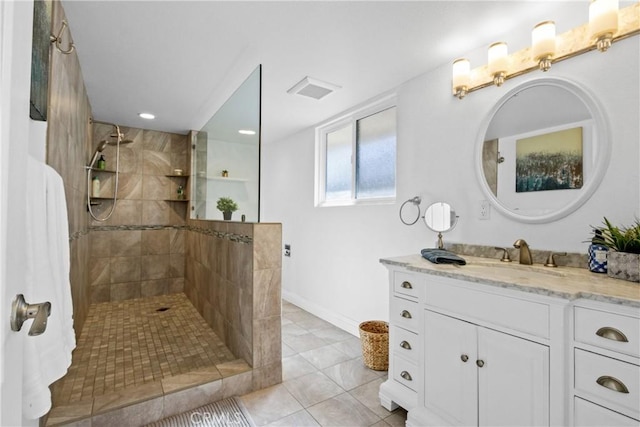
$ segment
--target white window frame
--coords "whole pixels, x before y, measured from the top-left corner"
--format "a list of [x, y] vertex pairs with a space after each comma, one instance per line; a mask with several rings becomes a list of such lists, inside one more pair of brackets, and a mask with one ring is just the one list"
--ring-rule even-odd
[[[356, 163], [355, 159], [357, 146], [356, 136], [357, 130], [357, 121], [396, 106], [397, 113], [396, 93], [391, 93], [380, 97], [361, 106], [348, 111], [317, 126], [315, 130], [315, 147], [316, 151], [315, 178], [315, 188], [314, 203], [316, 207], [345, 206], [368, 204], [391, 204], [396, 202], [395, 190], [394, 196], [378, 197], [356, 198]], [[352, 128], [351, 190], [351, 199], [325, 201], [326, 189], [326, 135], [350, 124]], [[397, 163], [394, 181], [397, 191]], [[397, 152], [397, 120], [396, 122], [396, 154]]]

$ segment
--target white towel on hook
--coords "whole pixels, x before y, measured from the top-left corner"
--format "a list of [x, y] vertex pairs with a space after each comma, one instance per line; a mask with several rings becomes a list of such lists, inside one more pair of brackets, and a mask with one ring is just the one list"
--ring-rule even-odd
[[[31, 304], [49, 301], [51, 305], [51, 313], [44, 333], [38, 336], [25, 336], [25, 343], [23, 378], [23, 415], [28, 419], [35, 419], [47, 413], [51, 407], [51, 396], [49, 385], [65, 375], [71, 363], [72, 352], [75, 347], [75, 336], [73, 326], [73, 309], [69, 276], [70, 272], [70, 253], [67, 210], [63, 180], [53, 168], [31, 157], [28, 162], [27, 195], [27, 207], [26, 211], [27, 225], [26, 235], [27, 257], [27, 281], [24, 294], [25, 300]], [[27, 334], [33, 320], [28, 320], [23, 326], [21, 333]]]

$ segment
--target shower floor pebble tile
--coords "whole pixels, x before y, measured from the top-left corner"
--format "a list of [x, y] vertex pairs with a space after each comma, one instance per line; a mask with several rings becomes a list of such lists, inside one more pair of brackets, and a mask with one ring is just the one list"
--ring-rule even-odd
[[91, 306], [76, 348], [73, 354], [73, 362], [66, 376], [53, 385], [53, 406], [61, 406], [157, 381], [174, 376], [236, 360], [236, 358], [209, 327], [184, 294], [179, 293], [131, 300], [95, 304]]

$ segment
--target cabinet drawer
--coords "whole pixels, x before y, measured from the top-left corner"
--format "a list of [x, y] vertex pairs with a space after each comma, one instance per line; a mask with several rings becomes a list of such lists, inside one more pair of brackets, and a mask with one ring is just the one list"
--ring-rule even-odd
[[402, 272], [394, 272], [394, 281], [393, 285], [394, 293], [402, 295], [408, 297], [418, 299], [420, 293], [423, 289], [424, 285], [420, 286], [424, 279], [417, 276]]
[[471, 317], [497, 325], [545, 338], [549, 338], [549, 305], [471, 289], [459, 286], [452, 280], [439, 279], [438, 281], [431, 281], [427, 283], [424, 297], [426, 302], [430, 305], [460, 314], [466, 317]]
[[397, 297], [392, 297], [390, 305], [390, 324], [400, 326], [413, 332], [417, 332], [420, 324], [420, 311], [417, 301], [412, 301]]
[[640, 358], [640, 319], [628, 316], [603, 311], [580, 307], [574, 307], [574, 337], [576, 341], [615, 351]]
[[418, 366], [405, 359], [400, 357], [399, 357], [394, 358], [393, 371], [393, 379], [414, 391], [417, 391], [418, 388], [419, 374]]
[[574, 401], [574, 426], [594, 427], [611, 426], [634, 427], [638, 427], [638, 420], [630, 418], [590, 402], [576, 397]]
[[398, 327], [392, 327], [391, 333], [392, 341], [390, 345], [391, 349], [394, 353], [412, 361], [412, 362], [417, 363], [419, 358], [419, 335]]
[[[611, 358], [575, 348], [575, 388], [577, 393], [584, 392], [591, 396], [596, 403], [601, 403], [605, 406], [618, 410], [626, 415], [636, 418], [640, 418], [640, 366], [624, 362]], [[612, 388], [614, 381], [624, 386], [626, 392], [613, 390], [605, 386], [608, 382]]]

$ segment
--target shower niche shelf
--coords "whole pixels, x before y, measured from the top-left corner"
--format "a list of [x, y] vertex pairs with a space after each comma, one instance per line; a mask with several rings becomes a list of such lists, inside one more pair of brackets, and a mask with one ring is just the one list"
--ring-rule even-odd
[[181, 175], [171, 174], [167, 174], [164, 176], [171, 178], [189, 178], [189, 175]]
[[189, 199], [164, 199], [164, 201], [169, 202], [189, 202]]
[[117, 172], [114, 170], [104, 169], [100, 169], [93, 167], [92, 166], [91, 171], [96, 172], [103, 173], [107, 173], [114, 174]]
[[208, 180], [222, 181], [233, 182], [248, 182], [249, 180], [244, 178], [240, 178], [222, 177], [207, 177]]

